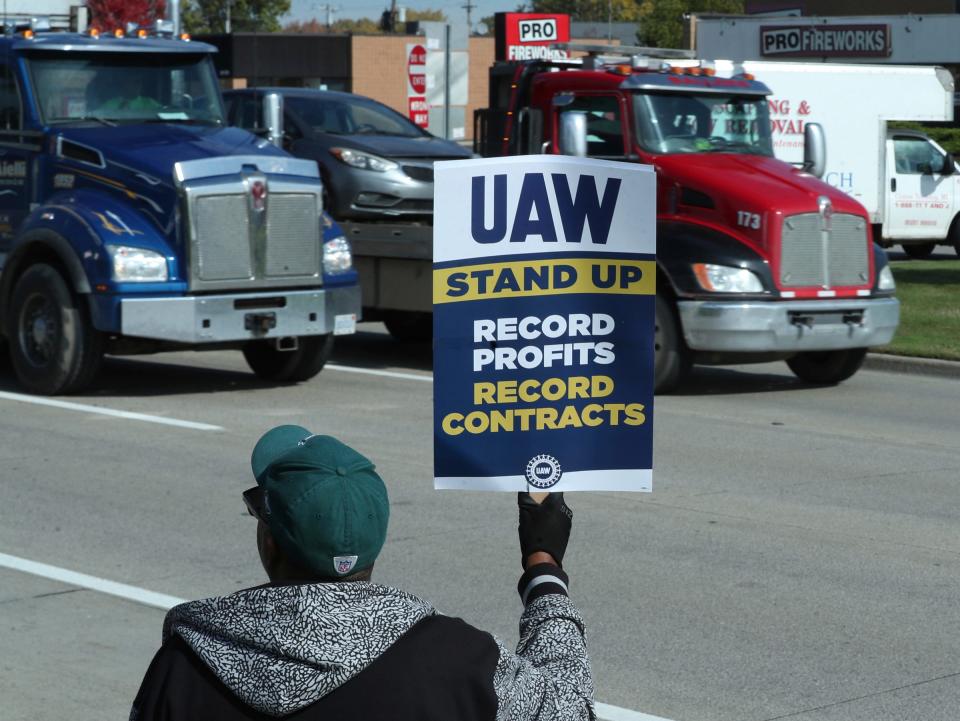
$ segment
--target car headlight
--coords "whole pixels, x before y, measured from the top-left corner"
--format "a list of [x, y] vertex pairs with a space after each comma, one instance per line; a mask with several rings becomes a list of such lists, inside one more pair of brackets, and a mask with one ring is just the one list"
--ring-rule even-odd
[[166, 258], [162, 254], [141, 248], [119, 245], [107, 245], [106, 247], [112, 259], [113, 280], [124, 282], [155, 282], [168, 280], [168, 271]]
[[743, 268], [701, 263], [694, 263], [693, 267], [695, 275], [700, 285], [707, 291], [723, 293], [759, 293], [764, 291], [761, 280], [755, 273]]
[[352, 255], [349, 242], [342, 236], [329, 240], [323, 244], [323, 272], [326, 274], [339, 274], [351, 270], [352, 266]]
[[882, 268], [879, 274], [877, 286], [877, 290], [888, 291], [893, 291], [896, 287], [893, 273], [889, 265]]
[[331, 154], [342, 162], [352, 167], [380, 172], [385, 172], [398, 168], [398, 164], [375, 155], [370, 154], [355, 150], [335, 147], [330, 149]]

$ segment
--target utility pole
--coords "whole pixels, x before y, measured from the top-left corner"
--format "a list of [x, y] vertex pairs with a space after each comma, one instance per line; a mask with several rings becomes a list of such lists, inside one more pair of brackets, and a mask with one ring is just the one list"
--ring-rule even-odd
[[325, 24], [328, 31], [330, 30], [334, 21], [333, 15], [340, 10], [340, 6], [335, 6], [330, 3], [326, 3], [326, 4], [318, 6], [325, 11]]
[[472, 0], [466, 0], [466, 4], [462, 7], [466, 10], [467, 16], [467, 23], [468, 37], [472, 32], [472, 21], [471, 16], [472, 10], [478, 6], [470, 1]]

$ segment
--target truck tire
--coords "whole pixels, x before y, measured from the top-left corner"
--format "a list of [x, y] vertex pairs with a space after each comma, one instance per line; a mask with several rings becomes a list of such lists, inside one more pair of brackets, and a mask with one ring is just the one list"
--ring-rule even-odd
[[299, 346], [295, 351], [279, 351], [268, 341], [255, 341], [248, 344], [242, 351], [248, 365], [257, 376], [265, 380], [286, 383], [295, 383], [305, 381], [315, 376], [320, 372], [332, 353], [333, 345], [333, 334], [316, 336], [306, 336], [298, 338]]
[[915, 244], [905, 244], [901, 246], [907, 256], [913, 259], [927, 259], [934, 252], [936, 245], [934, 242]]
[[658, 394], [668, 393], [676, 388], [683, 380], [691, 368], [690, 354], [683, 339], [678, 319], [671, 301], [657, 293], [655, 301], [654, 376], [654, 391]]
[[867, 351], [866, 347], [844, 350], [801, 353], [786, 361], [789, 368], [800, 379], [810, 383], [826, 385], [833, 385], [841, 382], [853, 376], [863, 363]]
[[433, 330], [433, 323], [432, 314], [427, 312], [414, 312], [390, 311], [384, 315], [384, 323], [387, 329], [396, 340], [408, 342], [428, 342], [432, 340]]
[[29, 267], [17, 281], [14, 287], [6, 320], [13, 368], [20, 383], [31, 392], [45, 395], [66, 394], [80, 391], [90, 384], [98, 371], [103, 354], [103, 336], [92, 325], [83, 306], [57, 270], [49, 265], [40, 263]]

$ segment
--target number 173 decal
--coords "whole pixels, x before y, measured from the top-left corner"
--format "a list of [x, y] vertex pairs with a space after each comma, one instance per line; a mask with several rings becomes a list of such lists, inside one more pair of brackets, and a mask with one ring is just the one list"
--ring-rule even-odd
[[761, 216], [758, 214], [745, 211], [737, 211], [737, 224], [743, 227], [758, 230], [761, 226]]

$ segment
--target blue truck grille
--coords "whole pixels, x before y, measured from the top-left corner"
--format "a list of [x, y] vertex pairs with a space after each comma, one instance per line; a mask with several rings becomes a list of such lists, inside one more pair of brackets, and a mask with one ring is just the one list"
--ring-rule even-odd
[[284, 194], [270, 197], [267, 224], [267, 246], [265, 272], [268, 277], [302, 276], [306, 273], [314, 272], [320, 263], [320, 243], [317, 235], [318, 227], [315, 201], [314, 196], [306, 194]]
[[198, 196], [195, 204], [196, 226], [203, 231], [197, 246], [197, 270], [200, 281], [248, 280], [253, 278], [253, 259], [251, 255], [249, 219], [247, 213], [247, 202], [245, 197], [237, 195]]
[[190, 186], [187, 191], [191, 248], [190, 289], [196, 291], [319, 284], [321, 276], [321, 243], [318, 194], [308, 187], [305, 192], [296, 192], [296, 185], [286, 184], [283, 190], [271, 188], [267, 192], [263, 210], [254, 210], [248, 190], [242, 183], [228, 183], [207, 188]]

